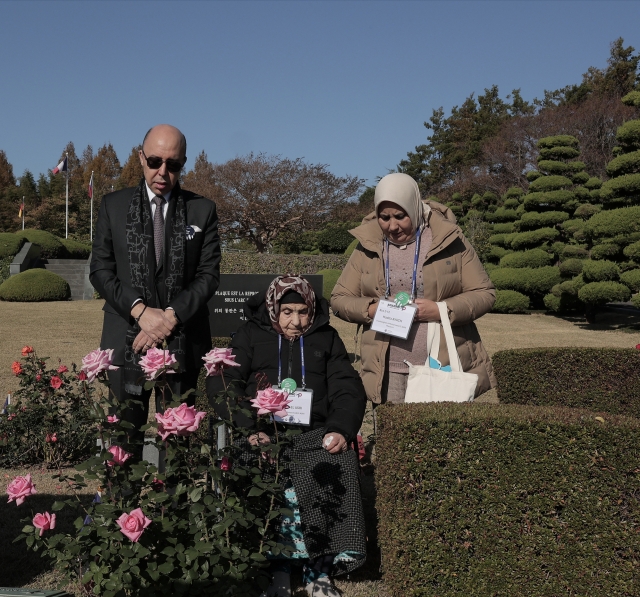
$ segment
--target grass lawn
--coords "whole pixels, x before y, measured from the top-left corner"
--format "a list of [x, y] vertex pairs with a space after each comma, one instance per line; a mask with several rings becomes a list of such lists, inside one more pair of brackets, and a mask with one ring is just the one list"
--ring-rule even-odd
[[[17, 380], [11, 372], [11, 362], [19, 359], [22, 347], [27, 344], [33, 346], [39, 355], [59, 359], [68, 366], [80, 363], [83, 356], [99, 346], [102, 322], [102, 300], [49, 303], [0, 303], [0, 392], [3, 397], [17, 389]], [[616, 313], [601, 315], [596, 325], [587, 325], [583, 320], [558, 317], [536, 313], [529, 315], [486, 315], [477, 322], [483, 340], [490, 354], [503, 349], [552, 346], [633, 347], [640, 342], [639, 317]], [[51, 479], [51, 472], [38, 467], [28, 470], [0, 470], [0, 480], [6, 485], [16, 475], [31, 472], [39, 492], [19, 508], [0, 499], [0, 586], [31, 586], [41, 588], [54, 588], [57, 582], [56, 573], [47, 569], [38, 554], [28, 553], [22, 544], [11, 544], [22, 527], [20, 519], [49, 507], [56, 496], [67, 493], [67, 489]], [[363, 495], [371, 549], [367, 564], [348, 579], [336, 582], [346, 597], [389, 597], [380, 579], [379, 562], [375, 547], [376, 520], [373, 475], [364, 476]], [[355, 351], [355, 326], [335, 319], [331, 321], [339, 331], [350, 353]], [[371, 417], [368, 411], [363, 430], [367, 436], [371, 431]], [[479, 400], [497, 401], [493, 390]], [[72, 523], [62, 516], [57, 524], [61, 528]], [[84, 499], [91, 499], [92, 493], [88, 491]], [[301, 597], [307, 593], [299, 591], [295, 594]]]

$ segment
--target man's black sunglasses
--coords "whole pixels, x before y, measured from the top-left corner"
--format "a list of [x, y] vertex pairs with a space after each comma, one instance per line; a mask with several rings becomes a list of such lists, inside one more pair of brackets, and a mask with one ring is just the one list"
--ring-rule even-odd
[[184, 164], [179, 160], [171, 159], [163, 160], [162, 158], [155, 156], [147, 157], [143, 150], [141, 150], [142, 153], [147, 162], [147, 166], [151, 169], [160, 169], [163, 163], [165, 163], [168, 171], [174, 173], [180, 172]]

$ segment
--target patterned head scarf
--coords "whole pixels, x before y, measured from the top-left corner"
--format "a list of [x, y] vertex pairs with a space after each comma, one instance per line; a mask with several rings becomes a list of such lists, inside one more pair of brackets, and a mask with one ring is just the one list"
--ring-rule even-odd
[[414, 232], [420, 228], [425, 221], [424, 214], [424, 210], [418, 185], [414, 179], [408, 175], [403, 173], [391, 173], [382, 178], [376, 187], [374, 201], [376, 216], [379, 216], [380, 205], [384, 202], [390, 202], [402, 208], [408, 215], [412, 223], [412, 227]]
[[280, 335], [283, 332], [278, 322], [280, 310], [281, 301], [285, 294], [290, 291], [295, 291], [302, 297], [309, 310], [309, 328], [312, 324], [315, 316], [316, 296], [311, 284], [305, 279], [299, 276], [286, 275], [275, 278], [269, 286], [266, 293], [266, 305], [270, 320], [273, 327]]

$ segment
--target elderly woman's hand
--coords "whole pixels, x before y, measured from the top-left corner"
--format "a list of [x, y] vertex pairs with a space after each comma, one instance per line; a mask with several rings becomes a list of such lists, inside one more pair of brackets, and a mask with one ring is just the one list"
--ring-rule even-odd
[[325, 435], [323, 439], [323, 446], [328, 452], [332, 454], [336, 454], [344, 452], [347, 450], [347, 443], [345, 438], [341, 434], [334, 432], [330, 432]]
[[414, 302], [418, 310], [416, 314], [416, 321], [421, 322], [427, 322], [431, 321], [440, 322], [440, 313], [436, 302], [426, 299], [420, 298], [416, 298]]

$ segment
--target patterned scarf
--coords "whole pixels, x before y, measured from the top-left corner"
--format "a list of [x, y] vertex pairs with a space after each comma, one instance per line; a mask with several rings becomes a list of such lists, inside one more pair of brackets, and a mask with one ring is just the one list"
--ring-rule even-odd
[[[158, 307], [156, 297], [155, 281], [156, 264], [153, 243], [154, 233], [150, 203], [144, 177], [133, 194], [129, 204], [126, 226], [126, 237], [129, 256], [131, 283], [133, 287], [144, 297], [144, 303], [150, 307]], [[167, 211], [167, 220], [171, 226], [168, 242], [164, 249], [163, 264], [167, 305], [182, 290], [185, 260], [186, 227], [185, 206], [180, 187], [175, 185]], [[135, 322], [128, 328], [126, 340], [124, 373], [125, 391], [131, 394], [140, 395], [144, 381], [143, 373], [139, 365], [141, 355], [134, 352], [132, 345], [140, 330], [139, 325]], [[168, 343], [168, 347], [180, 365], [181, 371], [185, 371], [186, 359], [184, 329], [179, 325]]]
[[280, 302], [284, 295], [289, 291], [294, 291], [302, 296], [309, 311], [309, 327], [311, 327], [315, 316], [316, 296], [311, 284], [305, 279], [299, 276], [288, 275], [275, 278], [270, 285], [266, 293], [266, 306], [273, 328], [280, 334], [284, 334], [278, 322], [280, 310]]

